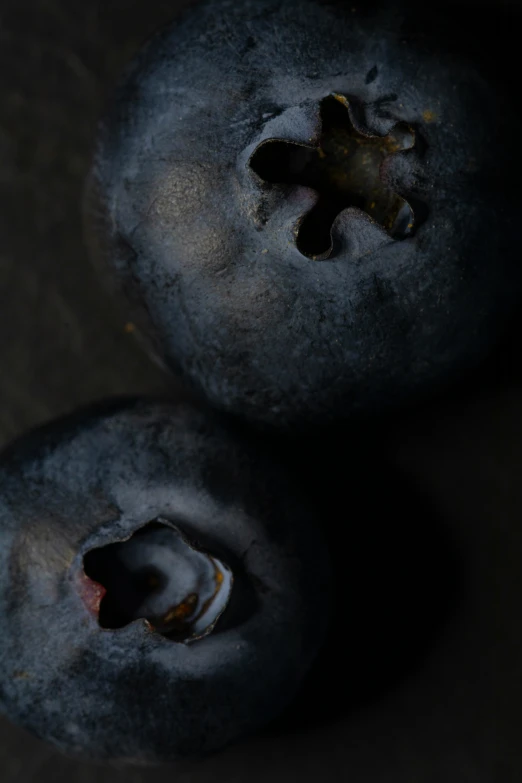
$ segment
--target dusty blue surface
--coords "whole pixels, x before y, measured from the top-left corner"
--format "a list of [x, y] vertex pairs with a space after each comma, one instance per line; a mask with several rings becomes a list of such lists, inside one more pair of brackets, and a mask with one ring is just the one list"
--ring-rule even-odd
[[[394, 421], [391, 438], [380, 441], [431, 494], [434, 506], [450, 520], [467, 562], [467, 593], [459, 614], [418, 671], [400, 687], [367, 709], [302, 737], [257, 740], [195, 770], [127, 771], [100, 769], [70, 761], [5, 722], [0, 722], [0, 777], [3, 783], [38, 781], [94, 783], [182, 781], [186, 783], [252, 783], [304, 781], [349, 781], [353, 783], [505, 783], [522, 780], [522, 634], [519, 611], [522, 588], [521, 482], [522, 450], [522, 384], [515, 371], [487, 391]], [[108, 394], [166, 389], [166, 378], [146, 359], [125, 327], [125, 313], [101, 289], [88, 263], [81, 236], [80, 199], [96, 118], [118, 70], [145, 36], [182, 4], [141, 0], [130, 5], [122, 0], [79, 4], [73, 0], [4, 0], [0, 12], [0, 233], [0, 321], [1, 325], [0, 440], [3, 444], [29, 427]], [[518, 357], [515, 340], [510, 356], [514, 367]], [[429, 556], [429, 541], [419, 557]]]

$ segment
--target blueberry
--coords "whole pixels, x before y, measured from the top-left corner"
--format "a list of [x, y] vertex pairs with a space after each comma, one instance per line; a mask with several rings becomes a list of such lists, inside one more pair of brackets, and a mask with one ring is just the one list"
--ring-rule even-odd
[[147, 764], [200, 757], [223, 747], [269, 722], [292, 700], [324, 639], [330, 598], [330, 575], [325, 545], [307, 503], [288, 472], [258, 441], [255, 445], [234, 433], [218, 418], [191, 405], [131, 400], [83, 411], [26, 436], [3, 453], [0, 464], [0, 707], [9, 717], [67, 753], [87, 758]]
[[519, 300], [521, 288], [518, 229], [520, 202], [516, 124], [505, 71], [486, 60], [487, 47], [477, 47], [473, 18], [466, 24], [419, 24], [420, 6], [363, 4], [355, 9], [344, 2], [241, 0], [232, 3], [209, 0], [197, 5], [180, 21], [153, 39], [133, 63], [103, 123], [86, 198], [88, 229], [94, 256], [116, 272], [135, 304], [136, 320], [158, 358], [184, 377], [217, 408], [260, 422], [288, 426], [329, 421], [384, 409], [416, 399], [468, 372], [492, 349]]

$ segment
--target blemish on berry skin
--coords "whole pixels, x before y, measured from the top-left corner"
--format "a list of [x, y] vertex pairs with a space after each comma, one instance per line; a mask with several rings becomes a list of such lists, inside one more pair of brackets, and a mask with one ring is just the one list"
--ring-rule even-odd
[[101, 602], [106, 593], [106, 588], [101, 584], [93, 580], [82, 571], [79, 578], [79, 586], [78, 591], [83, 602], [90, 614], [96, 618], [99, 617]]
[[433, 122], [437, 119], [437, 115], [431, 110], [425, 110], [422, 115], [425, 122], [429, 123]]
[[374, 82], [376, 79], [378, 75], [378, 70], [377, 66], [373, 66], [368, 73], [365, 79], [365, 84], [368, 85]]

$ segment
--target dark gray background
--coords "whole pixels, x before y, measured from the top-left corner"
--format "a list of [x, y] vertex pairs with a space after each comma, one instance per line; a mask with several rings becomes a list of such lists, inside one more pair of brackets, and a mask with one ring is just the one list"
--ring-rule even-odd
[[[0, 721], [0, 780], [4, 783], [19, 781], [177, 781], [200, 783], [214, 781], [349, 781], [355, 783], [502, 783], [522, 780], [522, 482], [522, 389], [516, 372], [476, 391], [397, 419], [380, 445], [429, 493], [433, 507], [449, 521], [466, 560], [468, 579], [465, 601], [418, 671], [375, 704], [331, 725], [293, 738], [257, 739], [197, 768], [185, 770], [113, 770], [70, 761], [6, 722]], [[0, 222], [0, 316], [1, 322], [0, 441], [2, 445], [29, 427], [109, 394], [164, 391], [169, 383], [126, 330], [124, 307], [103, 292], [88, 261], [82, 237], [80, 202], [96, 121], [115, 76], [139, 44], [158, 24], [174, 16], [187, 3], [152, 0], [79, 2], [75, 0], [0, 0]], [[336, 701], [334, 688], [323, 697]], [[420, 508], [418, 526], [426, 521]], [[339, 677], [357, 676], [346, 670]]]

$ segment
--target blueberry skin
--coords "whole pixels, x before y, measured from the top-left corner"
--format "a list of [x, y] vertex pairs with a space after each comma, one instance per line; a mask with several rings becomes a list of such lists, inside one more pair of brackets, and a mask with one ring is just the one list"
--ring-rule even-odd
[[[260, 448], [233, 435], [212, 415], [186, 404], [128, 401], [87, 410], [28, 435], [4, 452], [0, 465], [0, 705], [5, 715], [71, 755], [145, 765], [194, 758], [216, 751], [268, 722], [291, 700], [324, 638], [328, 612], [330, 577], [324, 541], [313, 524], [313, 515], [281, 465], [262, 454]], [[232, 617], [227, 620], [228, 608], [210, 635], [189, 644], [174, 642], [140, 620], [113, 631], [100, 627], [99, 598], [84, 573], [85, 554], [126, 538], [157, 517], [169, 519], [210, 552], [217, 549], [249, 586], [254, 600], [241, 610], [242, 592], [237, 593]]]
[[[112, 268], [134, 302], [136, 322], [149, 337], [152, 352], [176, 372], [181, 372], [214, 407], [263, 423], [284, 427], [322, 423], [407, 402], [453, 380], [480, 362], [500, 336], [520, 297], [518, 160], [514, 119], [504, 77], [455, 52], [467, 26], [447, 23], [448, 35], [458, 33], [456, 48], [437, 30], [415, 25], [416, 16], [399, 4], [382, 10], [370, 4], [353, 12], [346, 2], [209, 1], [201, 3], [150, 42], [132, 64], [102, 124], [86, 197], [88, 234], [96, 263]], [[262, 142], [273, 138], [317, 147], [321, 131], [321, 101], [333, 93], [349, 98], [354, 128], [379, 138], [403, 122], [416, 134], [417, 148], [389, 156], [380, 169], [380, 180], [413, 203], [417, 224], [413, 235], [397, 240], [360, 208], [345, 208], [332, 223], [333, 251], [325, 261], [310, 260], [296, 246], [296, 228], [317, 201], [313, 188], [264, 181], [252, 168], [252, 157]]]

